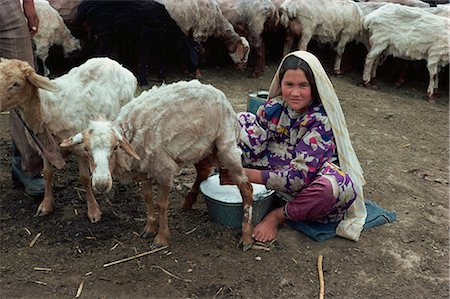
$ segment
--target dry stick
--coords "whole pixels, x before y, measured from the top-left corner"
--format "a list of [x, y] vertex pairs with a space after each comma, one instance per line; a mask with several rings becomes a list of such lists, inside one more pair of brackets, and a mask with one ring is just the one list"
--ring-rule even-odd
[[41, 235], [41, 233], [39, 233], [33, 238], [34, 239], [30, 242], [29, 247], [33, 247], [34, 245], [37, 241]]
[[272, 250], [268, 247], [266, 247], [259, 245], [252, 245], [251, 249], [260, 250], [270, 251]]
[[34, 267], [33, 270], [38, 271], [46, 271], [48, 272], [53, 270], [50, 268], [38, 267]]
[[168, 275], [179, 280], [181, 280], [185, 282], [192, 282], [192, 280], [186, 279], [184, 279], [173, 274], [161, 267], [156, 265], [152, 265], [151, 267], [153, 268], [157, 268], [161, 270]]
[[86, 192], [86, 190], [78, 187], [73, 187], [74, 189], [82, 192]]
[[104, 264], [103, 267], [107, 267], [110, 266], [124, 262], [126, 262], [140, 257], [154, 253], [167, 248], [169, 246], [162, 246], [164, 247], [157, 248], [153, 250], [149, 251], [126, 258], [112, 262]]
[[82, 280], [79, 286], [76, 294], [76, 298], [79, 298], [82, 292], [84, 284], [84, 280]]
[[187, 232], [185, 232], [185, 235], [191, 234], [193, 232], [198, 228], [196, 227]]
[[320, 288], [319, 299], [323, 299], [324, 297], [324, 283], [322, 267], [323, 256], [321, 255], [319, 255], [318, 258], [318, 270], [319, 276]]

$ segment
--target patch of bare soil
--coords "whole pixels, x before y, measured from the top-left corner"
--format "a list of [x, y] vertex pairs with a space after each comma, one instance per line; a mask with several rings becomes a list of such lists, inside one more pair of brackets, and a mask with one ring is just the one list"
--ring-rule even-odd
[[[354, 146], [364, 169], [367, 182], [365, 197], [396, 213], [399, 221], [365, 231], [357, 243], [339, 237], [318, 243], [286, 226], [280, 229], [276, 244], [270, 251], [260, 250], [243, 251], [237, 247], [240, 231], [210, 222], [204, 200], [200, 198], [193, 210], [183, 211], [179, 207], [194, 177], [193, 168], [185, 168], [177, 178], [170, 198], [169, 223], [171, 231], [171, 244], [167, 249], [109, 267], [104, 264], [148, 251], [150, 242], [139, 237], [147, 215], [137, 184], [115, 182], [112, 193], [97, 197], [104, 214], [102, 220], [94, 225], [88, 222], [85, 197], [78, 180], [77, 165], [71, 160], [65, 170], [57, 172], [55, 186], [56, 210], [51, 216], [33, 217], [40, 200], [25, 196], [21, 189], [13, 188], [10, 175], [11, 143], [7, 124], [9, 115], [1, 115], [0, 146], [0, 209], [1, 238], [0, 247], [0, 294], [2, 298], [74, 298], [79, 290], [81, 298], [315, 298], [319, 293], [317, 258], [322, 254], [326, 297], [347, 298], [447, 298], [449, 293], [449, 235], [448, 170], [449, 163], [448, 90], [445, 80], [440, 80], [444, 88], [435, 105], [424, 100], [427, 80], [411, 80], [398, 89], [389, 81], [380, 81], [377, 89], [366, 89], [360, 86], [360, 71], [354, 71], [341, 77], [331, 77], [344, 110]], [[268, 88], [276, 66], [276, 62], [269, 62], [265, 75], [258, 79], [248, 78], [246, 72], [235, 71], [232, 67], [203, 69], [203, 82], [212, 84], [225, 92], [238, 112], [244, 110], [249, 92]], [[41, 235], [31, 248], [30, 243], [37, 234]], [[172, 74], [172, 81], [187, 78]], [[321, 58], [331, 67], [329, 56]]]

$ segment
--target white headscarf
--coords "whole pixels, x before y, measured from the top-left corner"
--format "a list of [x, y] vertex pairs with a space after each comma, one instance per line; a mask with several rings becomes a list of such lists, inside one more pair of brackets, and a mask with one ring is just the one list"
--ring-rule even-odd
[[351, 143], [343, 112], [333, 86], [330, 80], [318, 59], [311, 53], [304, 51], [298, 51], [287, 54], [283, 59], [272, 81], [269, 92], [268, 99], [281, 95], [281, 86], [279, 78], [279, 72], [282, 64], [286, 57], [293, 55], [305, 61], [310, 67], [313, 73], [319, 95], [332, 127], [337, 148], [339, 162], [341, 169], [348, 173], [352, 178], [357, 194], [357, 198], [344, 215], [344, 219], [340, 222], [336, 229], [336, 234], [343, 237], [356, 241], [358, 240], [364, 225], [367, 214], [364, 202], [363, 187], [365, 180], [363, 176], [363, 171]]

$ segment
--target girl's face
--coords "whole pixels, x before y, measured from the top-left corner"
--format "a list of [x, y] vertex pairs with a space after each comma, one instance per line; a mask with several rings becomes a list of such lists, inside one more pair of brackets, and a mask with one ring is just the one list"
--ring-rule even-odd
[[300, 110], [310, 105], [313, 100], [311, 92], [311, 87], [305, 75], [303, 70], [299, 69], [288, 69], [285, 73], [281, 82], [281, 90], [283, 98], [291, 109], [296, 110]]

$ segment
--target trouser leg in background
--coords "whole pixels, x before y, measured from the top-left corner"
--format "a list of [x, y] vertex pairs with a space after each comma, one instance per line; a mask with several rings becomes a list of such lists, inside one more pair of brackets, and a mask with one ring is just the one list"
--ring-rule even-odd
[[[32, 43], [28, 28], [27, 22], [25, 18], [21, 18], [13, 23], [1, 24], [3, 28], [0, 28], [0, 56], [7, 58], [14, 58], [26, 61], [32, 66], [34, 67], [34, 59], [32, 49]], [[25, 129], [23, 124], [18, 117], [17, 114], [11, 111], [9, 121], [10, 133], [17, 149], [20, 154], [20, 158], [15, 155], [15, 159], [12, 163], [21, 161], [21, 164], [15, 166], [22, 168], [23, 173], [27, 176], [34, 177], [40, 173], [42, 169], [42, 160], [35, 148], [31, 146], [25, 134]]]

